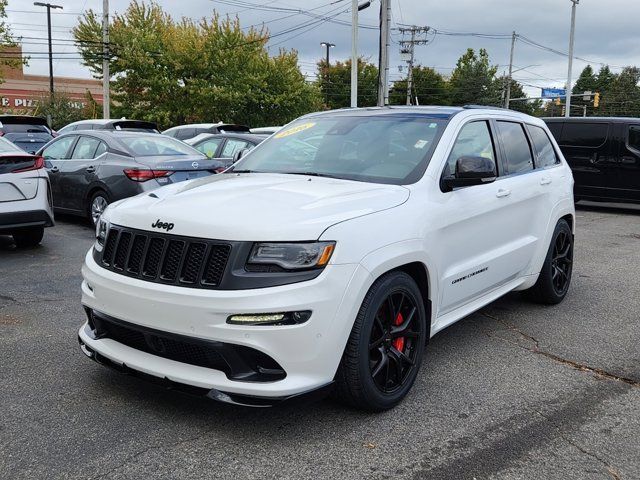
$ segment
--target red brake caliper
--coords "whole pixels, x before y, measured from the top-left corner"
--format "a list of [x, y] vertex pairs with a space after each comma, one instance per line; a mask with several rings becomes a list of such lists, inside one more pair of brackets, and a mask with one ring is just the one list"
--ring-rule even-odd
[[[405, 343], [405, 339], [404, 337], [400, 337], [393, 340], [392, 344], [395, 349], [401, 352], [403, 351]], [[395, 318], [394, 323], [397, 326], [401, 325], [404, 321], [403, 317], [401, 313], [398, 313], [397, 317]]]

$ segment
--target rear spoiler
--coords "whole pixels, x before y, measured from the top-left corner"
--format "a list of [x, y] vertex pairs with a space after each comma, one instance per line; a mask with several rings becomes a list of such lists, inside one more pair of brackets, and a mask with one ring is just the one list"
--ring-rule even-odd
[[248, 133], [250, 132], [250, 128], [248, 126], [235, 124], [219, 124], [215, 126], [217, 128], [219, 132], [227, 133], [228, 132], [241, 132]]
[[156, 123], [152, 122], [145, 121], [131, 120], [119, 120], [112, 122], [112, 125], [115, 130], [130, 129], [152, 129], [158, 131], [158, 127]]
[[48, 128], [48, 124], [46, 118], [42, 117], [19, 115], [0, 115], [0, 129], [3, 125], [3, 123], [12, 124], [27, 124], [47, 126]]

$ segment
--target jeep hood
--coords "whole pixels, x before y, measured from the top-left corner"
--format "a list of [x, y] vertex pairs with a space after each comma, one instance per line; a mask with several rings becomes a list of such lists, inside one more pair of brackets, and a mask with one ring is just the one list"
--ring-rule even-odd
[[408, 189], [401, 186], [366, 183], [346, 180], [283, 174], [235, 174], [229, 173], [171, 185], [119, 202], [108, 209], [106, 217], [109, 222], [138, 229], [163, 232], [167, 229], [151, 228], [159, 219], [161, 223], [173, 223], [170, 234], [226, 240], [249, 241], [300, 241], [317, 239], [327, 227], [343, 221], [397, 206], [405, 202], [410, 194]]

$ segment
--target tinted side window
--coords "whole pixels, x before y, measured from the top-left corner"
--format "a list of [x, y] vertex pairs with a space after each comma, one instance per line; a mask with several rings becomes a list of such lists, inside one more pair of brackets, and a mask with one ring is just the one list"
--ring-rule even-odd
[[531, 125], [527, 125], [531, 137], [537, 154], [535, 165], [537, 169], [553, 165], [559, 163], [555, 150], [544, 129]]
[[196, 135], [195, 134], [195, 130], [191, 128], [186, 128], [182, 129], [179, 129], [176, 133], [175, 138], [182, 140], [191, 138]]
[[94, 158], [94, 153], [97, 147], [100, 142], [97, 139], [83, 136], [79, 139], [74, 148], [73, 153], [71, 156], [72, 159], [90, 159]]
[[443, 175], [446, 177], [454, 175], [457, 160], [461, 157], [466, 156], [479, 156], [489, 158], [495, 162], [495, 152], [493, 143], [488, 125], [486, 121], [476, 121], [464, 125], [459, 133], [448, 159]]
[[221, 143], [222, 139], [211, 139], [203, 142], [196, 146], [195, 148], [206, 155], [210, 158], [213, 158], [217, 150], [220, 143]]
[[77, 136], [69, 136], [67, 137], [61, 138], [50, 145], [43, 151], [43, 157], [46, 159], [56, 160], [65, 159], [69, 158], [68, 155], [70, 147], [75, 140]]
[[527, 171], [533, 169], [533, 160], [531, 150], [525, 133], [522, 125], [514, 122], [497, 121], [498, 129], [502, 142], [506, 159], [507, 174], [513, 174]]
[[233, 157], [236, 152], [247, 148], [248, 142], [243, 140], [235, 139], [228, 139], [224, 147], [223, 151], [221, 155], [224, 158], [229, 158]]
[[94, 154], [94, 158], [98, 157], [100, 155], [108, 150], [108, 149], [107, 145], [103, 142], [100, 142]]
[[599, 123], [567, 122], [564, 126], [562, 133], [560, 144], [564, 146], [587, 147], [598, 147], [605, 143], [608, 134], [609, 124], [605, 123]]
[[636, 150], [640, 151], [640, 125], [630, 125], [628, 133], [628, 146]]

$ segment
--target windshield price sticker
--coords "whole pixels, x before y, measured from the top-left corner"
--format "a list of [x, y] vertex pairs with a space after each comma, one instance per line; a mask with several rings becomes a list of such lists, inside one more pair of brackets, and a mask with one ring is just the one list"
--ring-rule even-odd
[[290, 128], [284, 131], [278, 133], [273, 137], [277, 138], [281, 138], [289, 136], [300, 132], [312, 127], [317, 123], [313, 122], [307, 122]]

